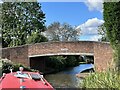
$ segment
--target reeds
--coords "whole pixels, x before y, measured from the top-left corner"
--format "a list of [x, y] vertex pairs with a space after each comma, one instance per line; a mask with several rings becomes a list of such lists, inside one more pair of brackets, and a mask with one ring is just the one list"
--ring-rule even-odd
[[120, 75], [113, 70], [111, 71], [110, 69], [109, 71], [103, 72], [98, 72], [92, 73], [87, 77], [84, 79], [80, 86], [84, 88], [107, 88], [111, 90], [115, 89], [120, 90]]

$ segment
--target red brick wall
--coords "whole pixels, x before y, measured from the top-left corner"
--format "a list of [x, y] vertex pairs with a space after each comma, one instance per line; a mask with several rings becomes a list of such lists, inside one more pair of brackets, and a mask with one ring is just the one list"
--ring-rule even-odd
[[23, 45], [25, 46], [21, 46], [12, 48], [6, 48], [2, 49], [2, 58], [6, 58], [13, 61], [13, 62], [17, 63], [21, 63], [27, 66], [29, 66], [28, 52], [28, 45]]
[[11, 60], [16, 63], [21, 63], [27, 66], [30, 66], [30, 60], [29, 56], [39, 55], [46, 54], [66, 53], [70, 54], [71, 53], [78, 53], [83, 54], [81, 53], [88, 54], [94, 54], [94, 62], [96, 69], [96, 71], [101, 71], [107, 68], [109, 63], [111, 63], [112, 59], [112, 50], [109, 44], [107, 43], [96, 42], [86, 41], [77, 41], [75, 42], [51, 42], [41, 43], [26, 45], [21, 46], [12, 48], [6, 48], [2, 49], [2, 56], [3, 58], [7, 58]]
[[29, 55], [29, 56], [38, 55], [44, 54], [48, 54], [63, 53], [93, 53], [94, 51], [93, 46], [94, 48], [93, 43], [94, 42], [90, 42], [86, 41], [88, 42], [82, 41], [80, 42], [55, 42], [41, 43], [30, 45], [29, 46], [29, 51], [28, 49]]
[[104, 71], [107, 70], [110, 66], [111, 68], [110, 64], [111, 66], [113, 62], [112, 61], [113, 55], [112, 48], [111, 48], [109, 43], [103, 43], [98, 42], [94, 43], [94, 59], [95, 67], [96, 71]]

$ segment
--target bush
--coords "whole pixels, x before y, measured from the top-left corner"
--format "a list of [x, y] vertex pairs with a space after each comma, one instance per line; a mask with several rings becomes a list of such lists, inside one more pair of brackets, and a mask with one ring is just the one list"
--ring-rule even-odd
[[23, 66], [25, 65], [19, 64], [15, 64], [12, 62], [10, 62], [2, 61], [2, 73], [10, 73], [10, 69], [13, 69], [13, 72], [19, 71], [19, 67], [23, 67], [24, 69], [24, 71], [36, 71], [38, 70], [31, 69], [27, 67]]
[[47, 61], [46, 62], [46, 66], [52, 68], [56, 71], [59, 71], [64, 69], [68, 67], [72, 67], [78, 65], [79, 65], [79, 60], [76, 59], [76, 56], [49, 56], [51, 57], [46, 57]]
[[66, 65], [67, 67], [71, 67], [76, 66], [77, 62], [77, 60], [75, 56], [67, 56], [66, 60], [67, 64]]
[[93, 73], [92, 73], [87, 77], [85, 78], [81, 84], [82, 87], [85, 88], [106, 88], [111, 89], [115, 88], [113, 89], [118, 88], [120, 90], [120, 75], [119, 75], [114, 71], [106, 71], [108, 72], [103, 72], [97, 73], [99, 72]]
[[31, 44], [43, 42], [47, 42], [49, 40], [44, 36], [42, 35], [38, 32], [32, 32], [31, 36], [28, 36], [27, 40], [26, 41], [27, 44]]
[[53, 68], [57, 71], [62, 70], [65, 66], [65, 58], [61, 56], [50, 56], [49, 58], [48, 56], [47, 65], [47, 66]]

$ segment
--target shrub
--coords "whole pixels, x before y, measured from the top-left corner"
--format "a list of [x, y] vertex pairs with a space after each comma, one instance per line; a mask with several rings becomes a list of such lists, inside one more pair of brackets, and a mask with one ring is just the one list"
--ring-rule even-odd
[[47, 66], [53, 68], [57, 71], [62, 70], [65, 66], [65, 61], [64, 63], [65, 59], [64, 61], [65, 58], [61, 56], [50, 56], [49, 58], [48, 56], [47, 65]]
[[77, 60], [75, 56], [67, 56], [66, 60], [67, 64], [67, 68], [68, 67], [76, 66], [77, 62]]
[[82, 87], [85, 88], [103, 88], [114, 89], [112, 88], [116, 89], [120, 89], [120, 75], [119, 75], [114, 71], [108, 71], [106, 72], [101, 72], [97, 73], [99, 72], [93, 73], [92, 73], [87, 77], [85, 78], [81, 84]]
[[10, 62], [2, 61], [2, 73], [10, 73], [10, 69], [13, 69], [13, 72], [18, 71], [19, 71], [19, 67], [23, 67], [24, 69], [24, 71], [36, 71], [38, 70], [31, 69], [21, 64], [15, 64], [12, 62]]
[[51, 57], [46, 57], [47, 61], [46, 62], [47, 67], [53, 68], [55, 71], [59, 71], [64, 69], [68, 67], [71, 67], [79, 65], [79, 60], [77, 60], [76, 56], [49, 56]]

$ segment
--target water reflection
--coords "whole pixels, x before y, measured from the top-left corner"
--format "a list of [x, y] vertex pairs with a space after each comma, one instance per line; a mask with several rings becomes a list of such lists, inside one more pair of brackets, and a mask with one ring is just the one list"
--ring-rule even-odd
[[77, 88], [82, 80], [83, 79], [81, 79], [77, 77], [76, 78], [76, 74], [78, 74], [78, 73], [83, 71], [84, 70], [88, 69], [93, 68], [93, 64], [79, 64], [81, 65], [71, 68], [69, 68], [65, 70], [55, 74], [50, 74], [45, 76], [45, 77], [49, 83], [51, 83], [52, 86], [56, 88], [62, 88], [60, 87], [65, 88]]
[[64, 88], [71, 87], [71, 88], [79, 86], [77, 85], [80, 80], [80, 79], [75, 76], [76, 75], [62, 74], [50, 74], [52, 75], [47, 75], [45, 78], [47, 79], [50, 84], [51, 82], [51, 86], [52, 85], [56, 88], [62, 88], [60, 87]]
[[72, 74], [77, 74], [87, 69], [88, 69], [94, 68], [94, 65], [92, 64], [80, 64], [80, 65], [75, 67], [69, 68], [64, 71], [63, 71], [59, 73]]

